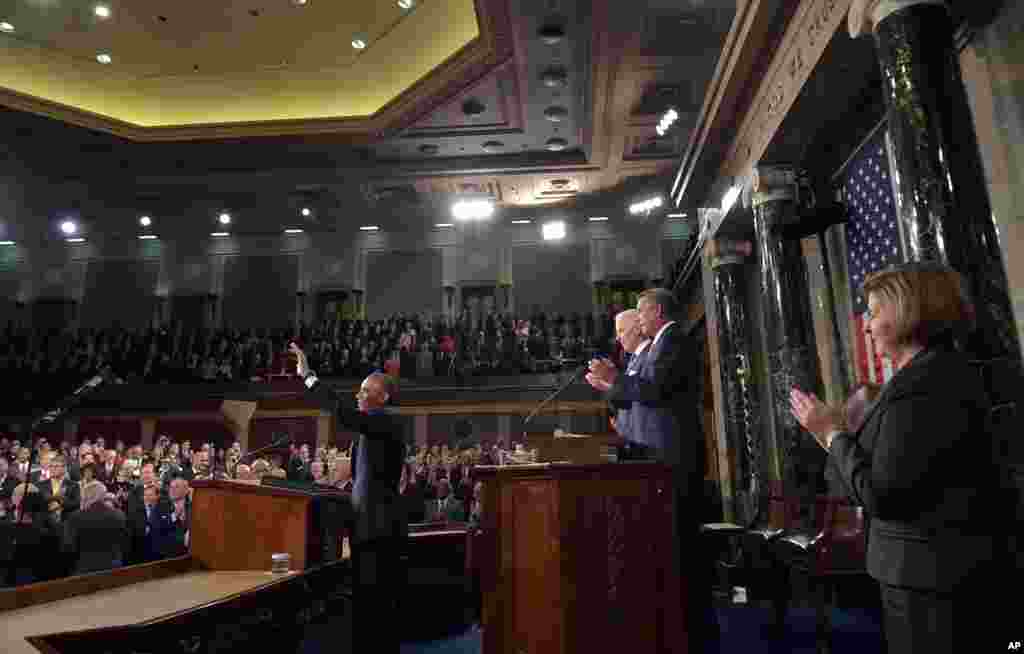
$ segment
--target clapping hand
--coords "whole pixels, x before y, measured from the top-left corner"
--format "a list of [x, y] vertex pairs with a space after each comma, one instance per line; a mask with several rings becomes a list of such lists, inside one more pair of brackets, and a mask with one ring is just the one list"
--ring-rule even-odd
[[297, 373], [299, 377], [305, 377], [308, 370], [307, 360], [303, 350], [293, 341], [289, 343], [288, 348], [290, 352], [296, 355], [297, 361]]
[[827, 406], [812, 393], [806, 393], [796, 388], [792, 388], [790, 396], [791, 411], [798, 422], [809, 432], [814, 436], [816, 441], [824, 448], [828, 450], [831, 444], [829, 437], [830, 434], [840, 429], [841, 421], [836, 411]]
[[609, 390], [613, 385], [618, 374], [617, 368], [608, 359], [592, 359], [588, 365], [589, 372], [585, 376], [586, 381], [595, 389], [603, 392]]

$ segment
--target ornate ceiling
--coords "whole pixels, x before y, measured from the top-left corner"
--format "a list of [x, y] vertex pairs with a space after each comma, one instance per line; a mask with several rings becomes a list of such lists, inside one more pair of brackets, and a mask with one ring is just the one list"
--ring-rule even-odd
[[[6, 143], [24, 160], [58, 179], [88, 183], [95, 193], [117, 198], [118, 210], [106, 211], [102, 220], [132, 222], [139, 211], [176, 215], [179, 227], [188, 225], [189, 216], [228, 206], [253, 218], [244, 224], [269, 231], [298, 206], [313, 203], [322, 227], [341, 231], [375, 213], [392, 222], [424, 220], [462, 193], [493, 196], [508, 218], [553, 207], [624, 211], [632, 195], [666, 190], [690, 138], [736, 8], [730, 0], [422, 0], [404, 17], [392, 0], [345, 2], [311, 0], [302, 8], [287, 0], [198, 4], [188, 0], [166, 10], [168, 20], [198, 21], [215, 6], [209, 32], [200, 37], [167, 34], [155, 39], [172, 78], [181, 74], [176, 52], [226, 52], [229, 40], [260, 62], [266, 52], [285, 59], [291, 43], [293, 67], [310, 61], [309, 52], [327, 53], [328, 41], [317, 35], [333, 20], [338, 61], [349, 61], [350, 77], [339, 77], [338, 86], [350, 84], [366, 57], [385, 50], [396, 76], [432, 61], [429, 71], [395, 97], [394, 86], [363, 78], [359, 98], [336, 99], [329, 107], [364, 107], [345, 111], [371, 111], [374, 102], [386, 102], [377, 112], [357, 119], [312, 107], [308, 118], [254, 120], [240, 113], [258, 104], [244, 93], [245, 56], [226, 53], [216, 73], [243, 91], [222, 95], [216, 117], [237, 110], [243, 123], [206, 122], [146, 127], [93, 121], [93, 114], [54, 111], [52, 103], [32, 103], [13, 91], [0, 95], [0, 103], [60, 119], [43, 121], [16, 112], [6, 124], [20, 124]], [[164, 10], [144, 1], [123, 36], [125, 46], [145, 51], [148, 31], [159, 30], [144, 18]], [[384, 26], [381, 44], [352, 57], [349, 33], [358, 21]], [[438, 12], [471, 21], [458, 29], [421, 25], [397, 44], [387, 39]], [[260, 73], [281, 81], [267, 106], [300, 108], [286, 101], [292, 88], [287, 68]], [[670, 132], [660, 138], [654, 128], [669, 105], [677, 107], [681, 118]], [[264, 19], [279, 22], [296, 20], [286, 39], [276, 39], [257, 24]], [[419, 54], [427, 41], [456, 54], [431, 60]], [[81, 33], [61, 46], [83, 53], [96, 45]], [[325, 8], [317, 20], [294, 16], [321, 4], [336, 7], [358, 4], [362, 9]], [[54, 53], [51, 65], [44, 56], [36, 65], [56, 76], [64, 61]], [[128, 8], [115, 4], [112, 20], [127, 20]], [[80, 24], [92, 5], [76, 1]], [[318, 51], [301, 39], [303, 29], [312, 32]]]

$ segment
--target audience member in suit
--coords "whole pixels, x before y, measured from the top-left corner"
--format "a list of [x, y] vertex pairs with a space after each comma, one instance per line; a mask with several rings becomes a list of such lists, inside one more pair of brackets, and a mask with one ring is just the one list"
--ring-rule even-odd
[[287, 468], [287, 478], [292, 481], [307, 482], [312, 482], [312, 477], [310, 467], [310, 459], [309, 446], [304, 443], [299, 449], [299, 451], [290, 458]]
[[127, 516], [132, 538], [130, 562], [134, 564], [154, 561], [162, 558], [162, 548], [173, 530], [171, 514], [173, 513], [169, 499], [160, 497], [160, 489], [157, 484], [151, 483], [143, 488], [143, 503], [135, 507]]
[[120, 471], [120, 465], [117, 460], [117, 454], [115, 450], [105, 450], [103, 456], [103, 461], [96, 463], [96, 468], [95, 472], [97, 480], [105, 484], [108, 488], [112, 488], [116, 484], [119, 471]]
[[402, 591], [400, 556], [408, 535], [407, 515], [399, 493], [399, 484], [406, 451], [403, 425], [399, 416], [385, 410], [396, 394], [391, 378], [379, 373], [372, 373], [363, 382], [356, 396], [358, 411], [344, 408], [329, 387], [319, 384], [315, 374], [309, 370], [305, 354], [294, 342], [288, 348], [297, 355], [299, 375], [324, 404], [334, 405], [338, 424], [359, 435], [352, 457], [353, 478], [352, 495], [353, 524], [351, 528], [354, 587], [353, 610], [353, 651], [399, 652], [399, 642], [397, 629], [370, 629], [371, 624], [397, 624], [395, 601]]
[[704, 439], [699, 424], [697, 384], [693, 378], [697, 371], [696, 350], [680, 324], [675, 322], [676, 302], [671, 290], [656, 287], [640, 294], [637, 308], [642, 333], [651, 341], [635, 374], [621, 374], [609, 360], [592, 359], [586, 379], [595, 389], [604, 391], [607, 400], [614, 403], [631, 403], [628, 433], [641, 444], [644, 457], [670, 464], [675, 470], [677, 494], [677, 523], [680, 529], [678, 546], [684, 571], [690, 569], [685, 587], [691, 612], [696, 617], [690, 631], [690, 651], [704, 651], [706, 644], [718, 640], [717, 621], [711, 603], [710, 561], [691, 560], [692, 544], [699, 541], [699, 529], [704, 508], [703, 480], [705, 469]]
[[[646, 351], [650, 344], [650, 339], [645, 336], [641, 328], [639, 312], [633, 308], [619, 313], [615, 319], [616, 337], [623, 349], [629, 356], [625, 374], [631, 376], [639, 373]], [[616, 412], [612, 425], [623, 440], [619, 455], [625, 459], [644, 458], [643, 434], [632, 432], [631, 416], [634, 402], [613, 402]]]
[[869, 520], [867, 564], [869, 574], [880, 583], [889, 651], [904, 654], [973, 651], [988, 638], [1007, 638], [1011, 631], [999, 622], [1002, 605], [987, 588], [997, 588], [1001, 543], [994, 528], [1007, 514], [1000, 509], [997, 470], [987, 425], [988, 403], [982, 378], [954, 343], [968, 332], [973, 310], [964, 293], [961, 275], [943, 265], [922, 262], [897, 265], [869, 276], [863, 286], [870, 314], [865, 327], [877, 351], [891, 360], [896, 371], [855, 432], [844, 426], [841, 414], [825, 406], [815, 396], [794, 388], [790, 396], [794, 416], [827, 452], [856, 501], [863, 506]]
[[189, 537], [191, 513], [190, 484], [183, 478], [176, 478], [171, 481], [169, 488], [168, 518], [171, 526], [160, 534], [157, 547], [161, 557], [170, 557], [181, 556], [187, 553], [189, 545]]
[[9, 472], [10, 464], [6, 458], [0, 457], [0, 501], [9, 505], [13, 492], [14, 488], [17, 484], [17, 480]]
[[0, 522], [0, 570], [4, 586], [17, 586], [57, 578], [63, 571], [60, 561], [60, 537], [48, 520], [46, 503], [34, 486], [22, 484], [15, 489], [12, 498], [18, 509], [14, 514], [15, 520]]
[[119, 510], [110, 507], [104, 502], [107, 492], [105, 485], [97, 481], [92, 481], [83, 487], [81, 497], [81, 509], [68, 516], [64, 522], [65, 528], [65, 547], [71, 554], [74, 562], [72, 566], [74, 575], [111, 569], [124, 566], [130, 543], [129, 534], [125, 514]]
[[426, 522], [448, 521], [461, 522], [465, 520], [465, 504], [452, 494], [450, 483], [447, 478], [440, 478], [437, 483], [438, 498], [426, 501]]
[[80, 488], [79, 483], [71, 480], [66, 474], [65, 461], [62, 455], [51, 458], [49, 470], [50, 474], [48, 480], [40, 483], [39, 487], [44, 500], [48, 501], [52, 496], [62, 497], [63, 515], [69, 515], [79, 509], [80, 501]]

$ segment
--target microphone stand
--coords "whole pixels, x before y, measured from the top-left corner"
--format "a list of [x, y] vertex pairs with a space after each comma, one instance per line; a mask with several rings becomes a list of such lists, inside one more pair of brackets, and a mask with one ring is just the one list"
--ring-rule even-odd
[[289, 446], [291, 440], [289, 436], [282, 436], [275, 441], [268, 445], [244, 454], [239, 458], [239, 462], [271, 450], [279, 449]]
[[[545, 398], [523, 421], [524, 427], [546, 406], [567, 388], [578, 379], [579, 375], [588, 368], [588, 364], [584, 364], [574, 371], [567, 381], [565, 382], [552, 393]], [[524, 434], [525, 437], [525, 429]]]
[[[110, 366], [105, 366], [98, 374], [92, 377], [74, 391], [59, 402], [57, 408], [49, 410], [38, 416], [30, 423], [29, 432], [29, 440], [30, 455], [24, 480], [20, 481], [15, 488], [22, 485], [25, 489], [14, 520], [15, 527], [23, 524], [25, 499], [28, 495], [28, 489], [31, 483], [31, 472], [37, 460], [38, 440], [36, 436], [36, 430], [45, 423], [51, 423], [55, 422], [76, 405], [94, 389], [100, 386], [110, 379], [111, 371]], [[12, 555], [7, 571], [7, 579], [12, 587], [14, 584], [14, 573], [18, 558], [13, 554], [17, 551], [18, 537], [16, 529], [11, 541]]]

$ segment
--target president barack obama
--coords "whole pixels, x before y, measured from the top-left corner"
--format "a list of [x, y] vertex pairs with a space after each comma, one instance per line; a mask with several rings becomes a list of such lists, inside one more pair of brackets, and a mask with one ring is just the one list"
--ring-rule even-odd
[[[339, 425], [359, 434], [352, 458], [353, 483], [351, 497], [353, 513], [351, 528], [352, 561], [354, 578], [353, 609], [353, 650], [359, 652], [399, 652], [395, 603], [401, 591], [400, 554], [408, 535], [407, 514], [399, 493], [399, 481], [406, 454], [403, 425], [399, 417], [385, 408], [394, 401], [395, 391], [391, 378], [381, 373], [373, 373], [366, 377], [356, 395], [357, 411], [342, 405], [346, 402], [316, 378], [302, 349], [293, 341], [288, 348], [297, 358], [299, 375], [309, 390], [319, 398], [324, 406], [332, 406]], [[372, 624], [384, 625], [383, 629], [369, 629]]]

